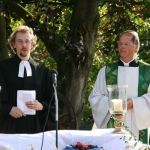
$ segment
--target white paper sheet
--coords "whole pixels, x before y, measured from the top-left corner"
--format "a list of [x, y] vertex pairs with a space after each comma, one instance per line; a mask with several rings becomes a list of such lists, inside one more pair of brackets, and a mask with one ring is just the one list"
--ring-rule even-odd
[[33, 109], [31, 109], [26, 106], [26, 102], [30, 101], [34, 101], [36, 98], [36, 91], [34, 90], [18, 90], [17, 93], [17, 107], [21, 109], [24, 113], [24, 114], [31, 115], [35, 115], [36, 113], [37, 112]]

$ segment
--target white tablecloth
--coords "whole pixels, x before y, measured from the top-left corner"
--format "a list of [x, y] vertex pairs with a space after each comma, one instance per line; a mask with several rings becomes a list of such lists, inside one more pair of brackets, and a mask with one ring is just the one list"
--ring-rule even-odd
[[[79, 141], [80, 142], [86, 144], [91, 144], [101, 146], [105, 148], [105, 150], [125, 150], [125, 148], [127, 145], [123, 139], [124, 135], [118, 134], [112, 134], [112, 129], [96, 129], [91, 131], [75, 130], [59, 130], [58, 133], [58, 149], [61, 150], [65, 148], [66, 146], [67, 145], [74, 144]], [[42, 138], [43, 133], [39, 133], [37, 134], [0, 134], [0, 147], [3, 147], [10, 150], [32, 150], [31, 147], [34, 150], [41, 150]], [[43, 146], [42, 150], [56, 150], [56, 146], [55, 148], [56, 142], [56, 132], [54, 131], [47, 131], [49, 132], [44, 132], [44, 139]], [[2, 148], [0, 148], [0, 150], [2, 150]]]

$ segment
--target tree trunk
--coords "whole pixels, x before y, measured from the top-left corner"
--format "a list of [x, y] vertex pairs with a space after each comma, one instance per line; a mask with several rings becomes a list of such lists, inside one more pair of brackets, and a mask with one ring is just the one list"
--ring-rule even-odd
[[[92, 60], [93, 47], [95, 38], [95, 34], [97, 29], [98, 17], [98, 10], [97, 1], [95, 0], [78, 0], [74, 8], [71, 21], [70, 28], [70, 32], [68, 36], [67, 44], [66, 49], [68, 52], [68, 56], [63, 61], [59, 62], [58, 63], [58, 69], [60, 68], [64, 71], [65, 77], [64, 85], [62, 85], [61, 90], [63, 94], [68, 101], [71, 105], [70, 109], [73, 109], [74, 112], [76, 117], [77, 123], [77, 127], [78, 127], [80, 115], [82, 111], [83, 105], [83, 94], [88, 75]], [[71, 122], [71, 117], [70, 120]]]

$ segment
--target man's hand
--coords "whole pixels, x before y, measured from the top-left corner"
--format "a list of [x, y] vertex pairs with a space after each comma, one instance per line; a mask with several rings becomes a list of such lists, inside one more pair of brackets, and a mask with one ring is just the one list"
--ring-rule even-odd
[[18, 108], [14, 106], [13, 106], [10, 112], [9, 111], [9, 115], [13, 117], [14, 118], [19, 118], [25, 116], [25, 114]]
[[43, 109], [43, 105], [37, 100], [32, 101], [26, 102], [26, 106], [31, 109], [37, 110], [38, 111]]
[[133, 107], [133, 103], [132, 99], [129, 98], [127, 101], [127, 109], [132, 109]]

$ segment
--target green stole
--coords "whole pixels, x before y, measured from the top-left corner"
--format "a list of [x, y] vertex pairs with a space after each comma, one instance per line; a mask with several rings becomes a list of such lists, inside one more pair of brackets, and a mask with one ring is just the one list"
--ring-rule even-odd
[[[147, 91], [147, 90], [150, 83], [150, 65], [145, 63], [141, 61], [139, 61], [139, 75], [138, 92], [138, 96], [140, 96], [148, 92]], [[107, 65], [106, 68], [106, 72], [105, 70], [106, 76], [106, 85], [117, 84], [118, 65], [118, 62], [115, 62], [115, 63]], [[142, 141], [142, 142], [147, 144], [149, 142], [148, 139], [148, 130], [146, 129], [142, 130], [140, 130], [139, 136], [139, 140]], [[113, 123], [114, 121], [112, 117], [108, 122], [107, 127], [110, 128], [114, 127]]]

